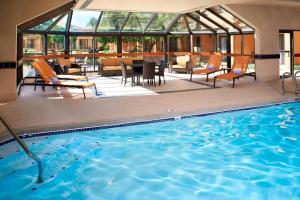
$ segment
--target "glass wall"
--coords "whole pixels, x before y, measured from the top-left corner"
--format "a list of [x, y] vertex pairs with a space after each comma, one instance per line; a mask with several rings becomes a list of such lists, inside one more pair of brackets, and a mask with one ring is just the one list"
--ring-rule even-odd
[[62, 35], [47, 35], [47, 45], [48, 49], [47, 50], [48, 54], [60, 54], [64, 53], [65, 48], [64, 45], [64, 36]]
[[202, 34], [204, 35], [195, 35], [194, 37], [193, 44], [193, 48], [194, 52], [215, 52], [215, 35], [206, 35]]
[[143, 38], [139, 36], [130, 36], [126, 37], [122, 37], [122, 53], [130, 53], [139, 52], [143, 52]]
[[169, 36], [169, 52], [190, 52], [190, 36], [188, 35], [171, 35], [173, 36]]
[[[70, 53], [75, 54], [86, 54], [93, 53], [94, 51], [94, 37], [90, 36], [71, 36], [70, 39]], [[86, 64], [93, 64], [93, 58], [91, 57], [84, 57], [80, 58], [77, 58], [76, 61], [77, 63]]]
[[163, 52], [164, 40], [162, 36], [145, 36], [144, 39], [143, 44], [144, 48], [144, 52], [154, 52], [152, 53], [159, 52]]
[[24, 34], [23, 37], [23, 55], [30, 55], [43, 54], [44, 52], [44, 40], [42, 35], [38, 34]]
[[99, 37], [96, 37], [96, 53], [117, 53], [117, 40], [115, 36], [103, 36]]
[[94, 38], [91, 36], [71, 36], [70, 39], [70, 53], [74, 54], [89, 53], [93, 53], [94, 45]]
[[72, 32], [93, 32], [95, 31], [97, 22], [100, 15], [100, 12], [94, 11], [83, 11], [75, 10], [74, 12], [73, 10], [72, 20], [70, 28], [71, 33]]

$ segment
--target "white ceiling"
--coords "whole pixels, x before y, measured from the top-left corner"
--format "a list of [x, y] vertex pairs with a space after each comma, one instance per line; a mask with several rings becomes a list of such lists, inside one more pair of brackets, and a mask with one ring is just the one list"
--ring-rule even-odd
[[75, 8], [76, 9], [82, 9], [82, 8], [90, 10], [111, 10], [115, 11], [148, 12], [158, 12], [171, 13], [182, 12], [182, 13], [213, 6], [217, 5], [232, 4], [255, 4], [287, 6], [295, 6], [300, 7], [300, 0], [79, 0]]

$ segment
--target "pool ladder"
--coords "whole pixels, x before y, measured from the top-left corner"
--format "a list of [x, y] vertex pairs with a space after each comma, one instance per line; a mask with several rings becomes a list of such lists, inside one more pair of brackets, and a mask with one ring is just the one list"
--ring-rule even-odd
[[33, 159], [38, 165], [38, 176], [37, 183], [42, 183], [43, 181], [43, 176], [42, 178], [43, 170], [42, 163], [40, 159], [32, 152], [31, 152], [27, 146], [21, 139], [18, 135], [11, 127], [5, 118], [0, 114], [0, 121], [2, 122], [6, 129], [7, 129], [17, 142], [31, 159]]
[[[281, 84], [282, 88], [282, 95], [286, 94], [284, 93], [289, 93], [300, 94], [300, 87], [297, 82], [297, 79], [300, 78], [300, 71], [298, 71], [293, 75], [290, 73], [289, 72], [285, 72], [282, 76], [282, 80]], [[285, 79], [287, 79], [288, 78], [292, 78], [294, 86], [294, 90], [292, 91], [287, 91], [285, 88]]]

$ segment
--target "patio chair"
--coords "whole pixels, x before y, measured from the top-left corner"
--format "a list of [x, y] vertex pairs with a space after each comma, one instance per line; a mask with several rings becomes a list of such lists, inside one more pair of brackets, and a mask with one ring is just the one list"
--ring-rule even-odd
[[224, 79], [227, 80], [232, 80], [233, 82], [232, 88], [233, 87], [234, 89], [235, 85], [235, 80], [245, 76], [253, 76], [256, 81], [256, 78], [255, 73], [247, 73], [248, 63], [249, 65], [250, 60], [250, 56], [238, 56], [236, 57], [235, 58], [234, 63], [229, 73], [222, 74], [214, 77], [214, 87], [216, 87], [216, 80]]
[[151, 85], [152, 81], [155, 87], [156, 86], [155, 79], [155, 67], [156, 63], [154, 62], [144, 62], [143, 65], [143, 77], [142, 75], [143, 81], [143, 87], [144, 85], [144, 80], [147, 79], [149, 84], [149, 80]]
[[51, 78], [47, 76], [47, 75], [41, 67], [40, 67], [38, 62], [32, 62], [32, 65], [36, 71], [41, 77], [44, 80], [40, 82], [28, 83], [21, 83], [19, 88], [18, 95], [20, 95], [21, 89], [24, 85], [38, 86], [42, 86], [43, 88], [46, 86], [50, 86], [55, 88], [60, 87], [77, 88], [82, 89], [84, 97], [84, 99], [86, 99], [85, 90], [85, 88], [94, 87], [95, 89], [96, 95], [98, 95], [96, 84], [92, 82], [88, 82], [68, 81], [62, 81], [56, 78]]
[[210, 74], [217, 72], [221, 70], [220, 68], [222, 59], [222, 54], [218, 53], [211, 55], [210, 56], [208, 62], [208, 63], [205, 69], [195, 69], [191, 71], [190, 80], [191, 82], [193, 74], [199, 74], [206, 75], [206, 80], [208, 83], [208, 78]]
[[155, 75], [159, 76], [159, 86], [161, 83], [161, 78], [162, 76], [164, 80], [164, 84], [166, 84], [165, 77], [164, 75], [165, 69], [167, 65], [167, 61], [165, 60], [161, 60], [160, 63], [158, 71], [155, 72]]
[[135, 73], [133, 71], [129, 73], [127, 69], [127, 67], [124, 62], [120, 62], [122, 74], [121, 85], [123, 84], [123, 80], [124, 82], [124, 86], [126, 86], [127, 80], [129, 78], [133, 79], [132, 80], [132, 87], [134, 83], [134, 77]]

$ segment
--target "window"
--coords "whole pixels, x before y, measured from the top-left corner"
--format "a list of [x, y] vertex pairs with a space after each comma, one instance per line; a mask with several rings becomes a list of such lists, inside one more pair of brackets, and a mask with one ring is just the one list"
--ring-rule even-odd
[[143, 38], [141, 37], [122, 37], [122, 52], [125, 53], [139, 52], [143, 52]]
[[73, 11], [73, 14], [71, 22], [70, 31], [71, 32], [94, 32], [96, 27], [96, 25], [100, 15], [100, 12], [94, 11], [83, 11], [75, 10], [77, 11]]
[[101, 37], [96, 37], [96, 52], [101, 53], [117, 53], [117, 42], [116, 37], [110, 36], [105, 36]]
[[178, 14], [163, 14], [161, 13], [157, 15], [156, 14], [155, 18], [147, 30], [147, 31], [152, 32], [161, 32], [165, 31], [168, 26], [171, 22], [177, 15]]
[[58, 21], [50, 31], [59, 31], [63, 32], [66, 31], [66, 26], [68, 15], [65, 15], [63, 18]]
[[190, 50], [190, 36], [188, 35], [176, 35], [172, 36], [169, 36], [169, 51], [172, 52], [189, 52]]
[[146, 26], [153, 15], [154, 14], [146, 13], [131, 13], [129, 18], [123, 30], [123, 32], [143, 32], [146, 27]]
[[47, 50], [48, 54], [60, 54], [64, 53], [64, 36], [62, 35], [48, 35], [47, 38], [47, 44], [48, 48]]
[[104, 12], [101, 18], [101, 20], [97, 29], [97, 32], [115, 32], [119, 31], [124, 23], [126, 18], [129, 13], [125, 12], [113, 12], [107, 11], [109, 12]]
[[164, 45], [163, 37], [159, 36], [145, 36], [144, 39], [143, 44], [144, 48], [144, 52], [154, 52], [152, 53], [159, 52], [163, 52], [163, 47], [164, 49], [163, 45]]
[[70, 39], [70, 53], [75, 54], [89, 53], [93, 53], [93, 45], [94, 41], [93, 37], [89, 36], [71, 36]]
[[57, 20], [60, 16], [56, 16], [58, 17], [55, 17], [51, 19], [46, 21], [46, 22], [39, 24], [34, 27], [28, 30], [43, 31], [44, 31]]
[[220, 36], [219, 39], [219, 51], [222, 53], [227, 53], [227, 36]]
[[181, 16], [173, 26], [171, 30], [171, 32], [187, 33], [188, 33], [188, 28], [186, 23], [184, 17]]
[[43, 36], [38, 34], [24, 34], [23, 39], [23, 54], [26, 55], [42, 54], [44, 50], [43, 44], [44, 40], [43, 41]]

